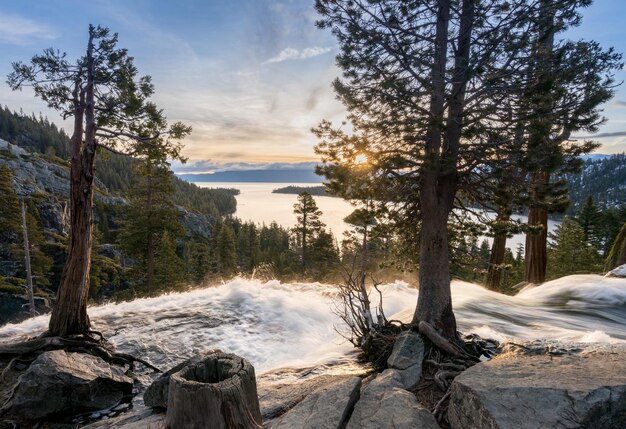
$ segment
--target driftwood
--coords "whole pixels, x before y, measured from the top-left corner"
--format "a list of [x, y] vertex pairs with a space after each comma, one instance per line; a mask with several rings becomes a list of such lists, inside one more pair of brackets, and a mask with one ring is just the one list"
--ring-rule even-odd
[[210, 355], [199, 363], [186, 367], [171, 376], [169, 385], [166, 426], [171, 429], [258, 429], [262, 428], [262, 420], [256, 386], [254, 369], [248, 361], [236, 355], [219, 352]]

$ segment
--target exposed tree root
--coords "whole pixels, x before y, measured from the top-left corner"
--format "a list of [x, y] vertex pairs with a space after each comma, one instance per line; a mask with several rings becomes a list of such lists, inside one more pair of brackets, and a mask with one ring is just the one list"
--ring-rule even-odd
[[439, 334], [432, 325], [424, 321], [420, 321], [418, 327], [421, 334], [425, 336], [437, 347], [453, 356], [466, 359], [471, 358], [473, 357], [460, 347]]
[[[484, 340], [474, 334], [463, 337], [463, 347], [457, 346], [459, 350], [463, 350], [463, 354], [451, 354], [447, 349], [441, 348], [431, 340], [429, 336], [422, 334], [428, 339], [427, 348], [423, 365], [422, 381], [411, 390], [416, 396], [419, 402], [431, 411], [442, 428], [449, 427], [447, 420], [447, 410], [451, 394], [450, 388], [455, 377], [468, 368], [474, 365], [480, 360], [480, 356], [491, 357], [496, 354], [498, 345], [496, 342]], [[436, 339], [443, 338], [437, 333]], [[446, 343], [454, 344], [448, 340], [444, 339]]]
[[[16, 357], [20, 358], [32, 355], [36, 355], [48, 351], [61, 349], [72, 352], [80, 352], [95, 355], [110, 363], [123, 366], [127, 364], [132, 371], [135, 363], [139, 363], [154, 371], [161, 372], [158, 368], [146, 361], [128, 354], [115, 352], [112, 347], [108, 345], [101, 333], [93, 331], [86, 335], [82, 335], [63, 337], [40, 337], [30, 340], [22, 342], [3, 345], [0, 345], [0, 358], [5, 357]], [[93, 333], [98, 337], [92, 336]]]

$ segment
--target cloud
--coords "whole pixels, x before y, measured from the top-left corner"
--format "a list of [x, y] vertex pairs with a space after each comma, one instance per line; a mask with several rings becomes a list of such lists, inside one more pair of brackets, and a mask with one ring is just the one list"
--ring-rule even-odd
[[626, 108], [626, 101], [619, 100], [615, 100], [613, 103], [614, 106], [620, 108]]
[[0, 43], [19, 45], [27, 44], [34, 39], [41, 39], [48, 40], [56, 38], [56, 35], [51, 28], [43, 24], [16, 15], [0, 14]]
[[295, 163], [279, 162], [257, 163], [247, 162], [221, 162], [210, 160], [202, 160], [183, 164], [176, 162], [172, 163], [172, 168], [177, 174], [194, 173], [211, 173], [220, 171], [247, 170], [292, 170], [296, 169], [300, 170], [305, 169], [313, 170], [318, 163], [314, 162], [299, 162]]
[[276, 63], [293, 60], [299, 60], [306, 59], [322, 55], [332, 51], [333, 48], [329, 47], [319, 47], [311, 47], [300, 50], [292, 48], [286, 48], [281, 51], [278, 55], [265, 61], [265, 64], [270, 63]]
[[617, 131], [619, 132], [614, 132], [600, 133], [592, 135], [586, 136], [578, 136], [575, 138], [584, 139], [596, 139], [607, 138], [618, 137], [622, 137], [626, 136], [626, 131]]

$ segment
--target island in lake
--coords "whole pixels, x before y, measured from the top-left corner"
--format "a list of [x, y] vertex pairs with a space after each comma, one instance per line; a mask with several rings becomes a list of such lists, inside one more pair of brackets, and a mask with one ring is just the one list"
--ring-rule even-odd
[[291, 185], [293, 186], [289, 186], [278, 188], [273, 190], [272, 193], [295, 194], [300, 194], [306, 192], [313, 196], [339, 197], [333, 194], [329, 193], [324, 185], [314, 186], [295, 186]]

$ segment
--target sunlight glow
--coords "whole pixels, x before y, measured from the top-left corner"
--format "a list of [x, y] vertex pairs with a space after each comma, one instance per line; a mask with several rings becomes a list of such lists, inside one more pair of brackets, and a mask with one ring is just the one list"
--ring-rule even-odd
[[364, 154], [359, 154], [355, 157], [354, 162], [357, 165], [363, 165], [367, 163], [368, 161], [368, 159], [366, 155]]

